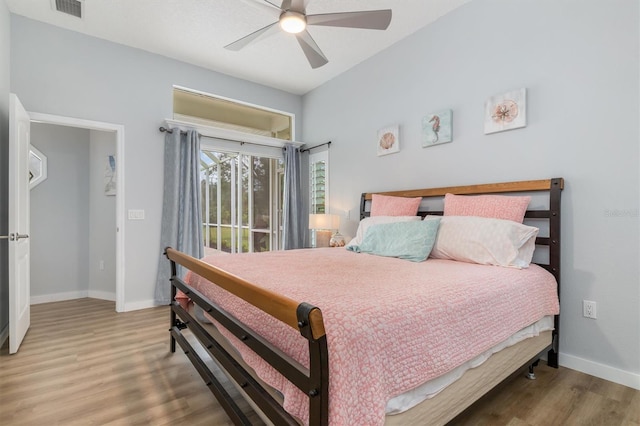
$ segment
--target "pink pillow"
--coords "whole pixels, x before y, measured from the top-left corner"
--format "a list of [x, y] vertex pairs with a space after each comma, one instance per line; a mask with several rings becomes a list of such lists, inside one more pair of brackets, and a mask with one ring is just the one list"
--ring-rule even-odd
[[444, 216], [474, 216], [509, 220], [522, 223], [529, 203], [532, 197], [528, 196], [511, 196], [489, 195], [465, 196], [447, 193], [444, 198]]
[[403, 197], [389, 196], [378, 194], [372, 194], [372, 199], [370, 215], [373, 216], [415, 216], [417, 213], [423, 197], [409, 198]]

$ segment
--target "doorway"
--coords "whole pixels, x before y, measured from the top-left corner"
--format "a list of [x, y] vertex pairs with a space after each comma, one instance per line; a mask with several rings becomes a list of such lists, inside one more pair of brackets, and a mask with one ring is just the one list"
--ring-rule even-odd
[[[120, 125], [45, 114], [37, 113], [29, 113], [31, 122], [55, 126], [62, 126], [87, 130], [85, 134], [91, 135], [88, 141], [98, 149], [90, 155], [104, 157], [104, 165], [109, 157], [101, 154], [99, 146], [104, 146], [104, 140], [112, 141], [115, 151], [115, 158], [110, 160], [115, 160], [115, 193], [109, 202], [115, 201], [115, 257], [111, 252], [111, 258], [105, 262], [104, 254], [99, 253], [101, 248], [94, 248], [93, 253], [88, 256], [88, 264], [83, 266], [93, 274], [99, 274], [109, 267], [109, 262], [115, 262], [115, 276], [115, 293], [116, 311], [121, 312], [125, 311], [124, 294], [124, 174], [124, 127]], [[89, 297], [105, 298], [109, 299], [109, 291], [104, 291], [104, 287], [99, 287], [87, 290]], [[76, 242], [63, 239], [60, 243], [61, 251]], [[105, 220], [98, 217], [97, 221], [92, 222], [93, 227], [100, 226], [100, 220]], [[32, 144], [37, 147], [38, 141], [32, 139]], [[106, 193], [100, 194], [106, 203]], [[91, 232], [99, 232], [110, 231], [97, 229]], [[99, 173], [103, 173], [103, 169], [97, 171]], [[94, 175], [97, 170], [93, 170]]]
[[240, 152], [227, 152], [204, 146], [201, 150], [200, 163], [200, 177], [202, 196], [202, 209], [204, 241], [206, 247], [230, 253], [255, 252], [275, 250], [279, 248], [281, 222], [282, 191], [280, 189], [284, 173], [282, 159], [248, 154]]

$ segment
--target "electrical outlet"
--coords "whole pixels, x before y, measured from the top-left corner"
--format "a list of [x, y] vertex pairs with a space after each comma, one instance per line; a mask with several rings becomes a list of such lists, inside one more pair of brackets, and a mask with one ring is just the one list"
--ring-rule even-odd
[[583, 317], [595, 319], [597, 318], [596, 306], [596, 302], [594, 301], [583, 300]]
[[145, 211], [143, 210], [135, 210], [131, 209], [129, 210], [128, 211], [128, 219], [131, 220], [144, 220], [145, 218]]

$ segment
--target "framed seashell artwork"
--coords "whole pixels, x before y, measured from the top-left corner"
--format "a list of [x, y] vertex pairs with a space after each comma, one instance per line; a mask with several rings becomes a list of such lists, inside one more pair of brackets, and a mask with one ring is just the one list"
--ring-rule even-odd
[[490, 97], [485, 103], [484, 133], [489, 134], [502, 131], [524, 127], [526, 126], [526, 88], [512, 91]]
[[380, 156], [389, 154], [399, 152], [399, 125], [395, 125], [379, 129], [377, 135], [377, 155]]

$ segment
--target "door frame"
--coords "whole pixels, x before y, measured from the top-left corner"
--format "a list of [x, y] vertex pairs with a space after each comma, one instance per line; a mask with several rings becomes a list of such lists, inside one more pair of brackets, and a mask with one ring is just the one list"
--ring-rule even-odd
[[116, 171], [117, 175], [116, 188], [116, 312], [125, 312], [125, 290], [124, 286], [125, 280], [125, 256], [124, 233], [125, 219], [124, 166], [125, 162], [124, 147], [124, 125], [75, 118], [34, 112], [28, 112], [31, 122], [65, 126], [98, 131], [114, 132], [116, 137]]

